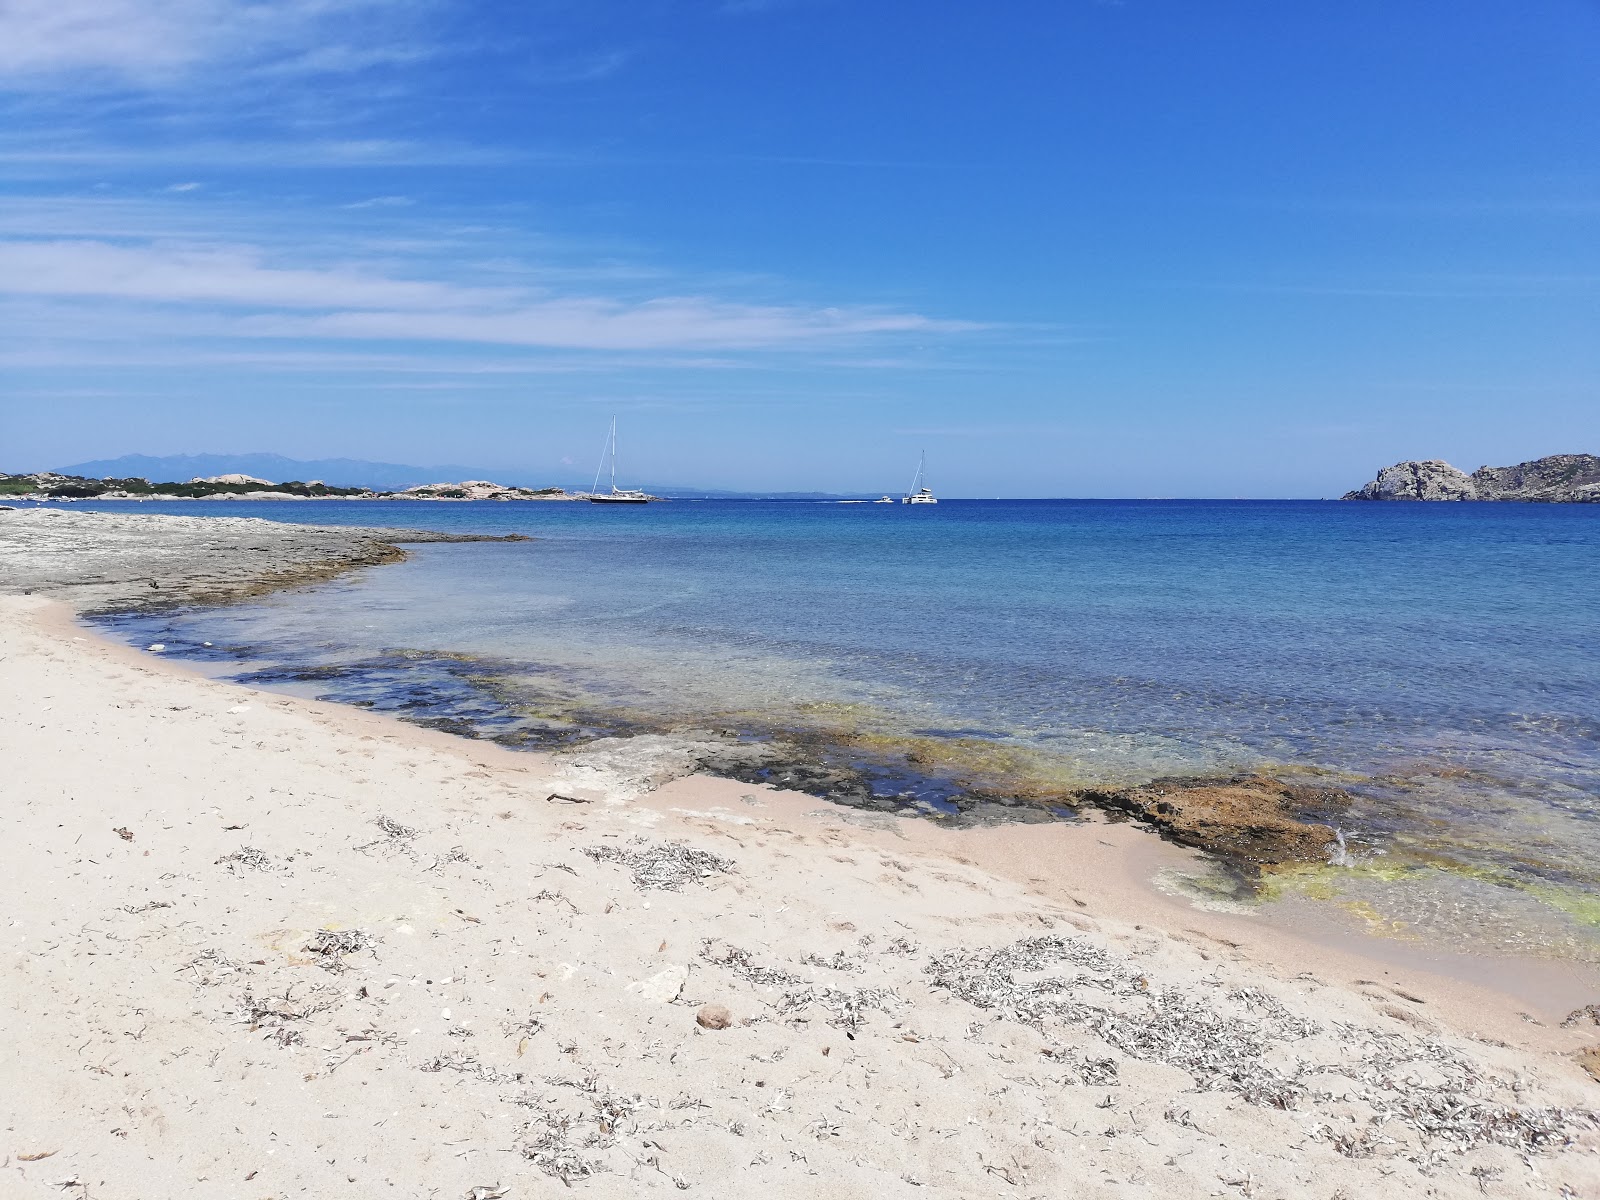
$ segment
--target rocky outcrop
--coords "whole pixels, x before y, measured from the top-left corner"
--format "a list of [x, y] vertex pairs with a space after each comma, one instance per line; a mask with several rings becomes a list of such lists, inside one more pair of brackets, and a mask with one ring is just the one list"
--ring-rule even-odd
[[1376, 479], [1357, 491], [1346, 494], [1344, 500], [1361, 500], [1461, 501], [1478, 499], [1477, 489], [1471, 477], [1442, 460], [1401, 462], [1381, 470]]
[[1470, 476], [1441, 460], [1405, 461], [1383, 469], [1374, 481], [1342, 497], [1347, 500], [1492, 501], [1550, 502], [1567, 503], [1600, 502], [1600, 457], [1584, 454], [1561, 454], [1506, 467], [1481, 467]]
[[1203, 849], [1234, 865], [1251, 868], [1300, 862], [1327, 863], [1336, 851], [1339, 836], [1329, 821], [1349, 806], [1349, 795], [1336, 788], [1292, 783], [1258, 774], [1219, 779], [1162, 779], [1137, 787], [1109, 790], [1089, 789], [1079, 799], [1107, 810], [1124, 813], [1177, 843]]
[[1482, 467], [1471, 476], [1481, 499], [1553, 502], [1600, 502], [1600, 457], [1586, 454], [1564, 454], [1551, 456], [1509, 467]]
[[510, 500], [533, 499], [575, 499], [559, 487], [536, 489], [503, 485], [484, 480], [468, 480], [460, 482], [443, 482], [416, 486], [397, 493], [385, 493], [382, 498], [404, 500]]

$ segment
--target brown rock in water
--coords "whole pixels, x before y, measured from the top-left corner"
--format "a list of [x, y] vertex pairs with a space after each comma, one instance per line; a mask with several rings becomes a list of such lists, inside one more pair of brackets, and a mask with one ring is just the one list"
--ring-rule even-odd
[[732, 1016], [728, 1008], [722, 1005], [712, 1004], [706, 1004], [698, 1012], [696, 1018], [697, 1025], [704, 1029], [719, 1030], [728, 1028], [732, 1023]]
[[1296, 862], [1326, 862], [1337, 838], [1333, 827], [1307, 818], [1331, 813], [1348, 806], [1349, 798], [1341, 789], [1290, 783], [1264, 776], [1249, 775], [1225, 779], [1164, 779], [1134, 788], [1085, 792], [1081, 798], [1100, 807], [1125, 813], [1156, 828], [1164, 836], [1177, 843], [1198, 847], [1234, 862], [1259, 866]]

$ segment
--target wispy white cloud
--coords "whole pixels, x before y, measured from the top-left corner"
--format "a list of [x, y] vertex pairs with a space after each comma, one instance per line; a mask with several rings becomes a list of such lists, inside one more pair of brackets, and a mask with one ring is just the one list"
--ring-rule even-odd
[[346, 204], [341, 207], [349, 209], [409, 207], [415, 203], [410, 197], [394, 195], [371, 198]]
[[247, 331], [276, 336], [455, 341], [594, 350], [766, 349], [888, 334], [950, 332], [970, 327], [965, 324], [935, 320], [916, 314], [872, 310], [743, 305], [690, 296], [662, 298], [636, 303], [576, 296], [521, 306], [501, 312], [417, 311], [347, 311], [312, 317], [259, 318], [242, 323]]
[[353, 267], [299, 268], [268, 265], [253, 247], [160, 245], [128, 247], [93, 241], [13, 241], [0, 244], [0, 291], [16, 295], [101, 297], [167, 303], [210, 302], [226, 306], [329, 309], [343, 306], [438, 310], [503, 306], [517, 294], [512, 289], [463, 287], [451, 284], [389, 278]]
[[397, 11], [410, 13], [420, 7], [420, 0], [0, 0], [0, 83], [11, 88], [121, 86], [157, 88], [181, 83], [201, 68], [226, 65], [280, 73], [350, 72], [385, 63], [413, 60], [427, 52], [419, 46], [383, 38], [378, 19]]
[[356, 169], [396, 166], [485, 166], [511, 162], [556, 161], [554, 157], [494, 148], [381, 138], [276, 140], [178, 141], [133, 145], [77, 139], [65, 132], [45, 141], [24, 137], [0, 138], [0, 163], [12, 167], [12, 174], [51, 175], [84, 168], [99, 170], [168, 168], [287, 168]]
[[142, 305], [138, 320], [166, 325], [170, 336], [333, 340], [347, 342], [446, 342], [573, 350], [652, 351], [756, 350], [819, 345], [899, 335], [952, 333], [978, 328], [972, 324], [867, 306], [828, 307], [744, 302], [692, 294], [633, 298], [553, 293], [532, 269], [521, 282], [487, 285], [407, 276], [364, 263], [304, 265], [272, 261], [256, 246], [154, 242], [128, 246], [102, 240], [0, 240], [0, 294], [55, 303]]

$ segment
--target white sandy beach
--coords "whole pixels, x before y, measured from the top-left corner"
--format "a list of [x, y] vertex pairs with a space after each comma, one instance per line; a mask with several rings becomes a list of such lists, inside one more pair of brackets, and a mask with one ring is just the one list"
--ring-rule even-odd
[[1594, 1035], [1519, 1014], [1516, 1002], [1416, 973], [1355, 975], [1359, 961], [1312, 949], [1230, 944], [1210, 918], [1136, 897], [1124, 863], [1149, 837], [1127, 825], [943, 831], [919, 822], [836, 813], [814, 799], [691, 776], [659, 788], [568, 758], [509, 752], [328, 705], [252, 692], [92, 638], [49, 600], [0, 598], [0, 670], [4, 677], [6, 1022], [3, 1195], [25, 1197], [536, 1196], [571, 1187], [601, 1197], [684, 1190], [710, 1196], [1582, 1196], [1600, 1191], [1592, 1105], [1598, 1089], [1572, 1058]]

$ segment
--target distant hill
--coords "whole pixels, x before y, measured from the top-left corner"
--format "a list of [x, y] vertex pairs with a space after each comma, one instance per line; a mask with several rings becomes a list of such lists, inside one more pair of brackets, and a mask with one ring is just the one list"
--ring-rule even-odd
[[[141, 477], [156, 482], [185, 482], [193, 478], [232, 474], [248, 475], [275, 482], [320, 480], [333, 487], [366, 487], [384, 492], [426, 484], [481, 479], [512, 486], [539, 487], [559, 486], [571, 491], [586, 491], [593, 479], [550, 479], [524, 470], [488, 468], [455, 464], [421, 466], [348, 459], [298, 460], [271, 453], [153, 456], [128, 454], [114, 459], [89, 461], [51, 468], [59, 474], [86, 477], [92, 479]], [[639, 485], [652, 494], [677, 498], [753, 498], [758, 494], [680, 485], [659, 485], [646, 482]], [[832, 499], [840, 497], [826, 493], [762, 493], [766, 499]]]
[[429, 467], [348, 459], [296, 460], [273, 453], [234, 454], [208, 454], [163, 456], [127, 455], [115, 459], [90, 461], [54, 468], [59, 474], [92, 477], [142, 477], [155, 481], [186, 481], [192, 478], [239, 473], [279, 482], [293, 480], [307, 481], [318, 479], [335, 486], [394, 490], [433, 482], [483, 478], [514, 484], [534, 484], [531, 478], [512, 477], [526, 473], [488, 472], [481, 468], [452, 465]]

